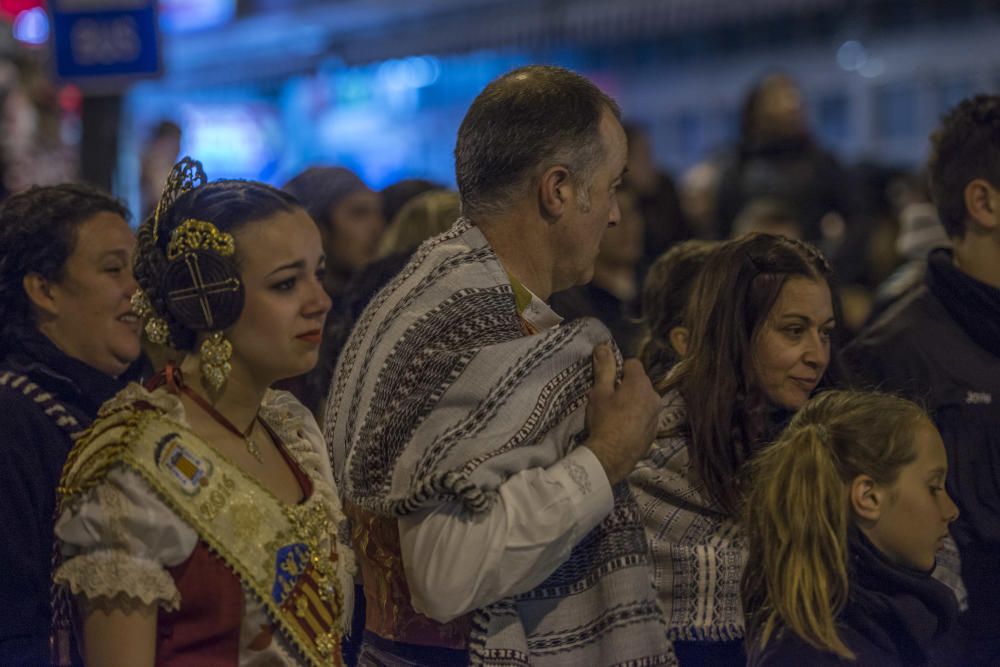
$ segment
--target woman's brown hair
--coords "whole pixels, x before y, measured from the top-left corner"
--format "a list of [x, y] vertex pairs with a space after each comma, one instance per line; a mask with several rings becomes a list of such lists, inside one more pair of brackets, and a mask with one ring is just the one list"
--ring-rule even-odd
[[710, 255], [699, 275], [684, 318], [690, 329], [688, 353], [667, 377], [651, 378], [662, 395], [676, 388], [684, 398], [688, 412], [687, 425], [692, 467], [712, 499], [730, 516], [736, 516], [741, 504], [743, 467], [765, 434], [768, 407], [765, 397], [756, 387], [753, 375], [753, 342], [790, 277], [800, 276], [829, 285], [832, 273], [829, 263], [817, 249], [803, 242], [768, 234], [750, 234], [721, 244]]

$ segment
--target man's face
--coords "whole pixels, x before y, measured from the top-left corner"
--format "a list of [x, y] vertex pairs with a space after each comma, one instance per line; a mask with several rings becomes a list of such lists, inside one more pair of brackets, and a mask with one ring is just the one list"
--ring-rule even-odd
[[587, 283], [591, 280], [603, 236], [607, 229], [618, 224], [621, 216], [617, 199], [617, 189], [621, 184], [627, 162], [627, 144], [624, 131], [619, 123], [610, 112], [605, 111], [599, 129], [599, 133], [604, 150], [604, 159], [597, 167], [589, 184], [576, 182], [571, 186], [572, 193], [567, 212], [556, 224], [556, 263], [553, 288], [556, 291]]

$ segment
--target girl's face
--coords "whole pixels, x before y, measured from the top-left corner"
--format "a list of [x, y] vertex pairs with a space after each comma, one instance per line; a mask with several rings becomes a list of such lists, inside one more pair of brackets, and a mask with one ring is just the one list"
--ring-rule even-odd
[[290, 212], [280, 212], [263, 220], [247, 224], [234, 233], [245, 292], [245, 304], [239, 319], [225, 334], [233, 346], [232, 365], [263, 386], [267, 386], [278, 380], [296, 376], [311, 370], [317, 363], [324, 322], [332, 303], [322, 285], [324, 262], [321, 238], [315, 224], [304, 210], [297, 208]]
[[756, 335], [753, 345], [753, 365], [756, 384], [772, 405], [796, 411], [806, 402], [822, 378], [829, 364], [831, 335], [835, 325], [830, 289], [826, 282], [795, 275], [786, 281], [766, 320]]
[[916, 459], [903, 467], [894, 483], [875, 489], [881, 492], [878, 516], [861, 527], [873, 544], [895, 563], [921, 571], [929, 571], [935, 566], [935, 555], [948, 535], [948, 525], [958, 517], [958, 510], [945, 489], [947, 470], [947, 457], [942, 440], [935, 426], [928, 420], [922, 418], [915, 430], [913, 443]]

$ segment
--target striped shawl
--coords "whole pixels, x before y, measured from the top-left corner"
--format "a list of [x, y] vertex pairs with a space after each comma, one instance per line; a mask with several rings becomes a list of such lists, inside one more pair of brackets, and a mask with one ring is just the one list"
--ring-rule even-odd
[[689, 441], [685, 434], [687, 415], [683, 400], [677, 392], [670, 392], [662, 398], [658, 438], [647, 456], [635, 469], [629, 479], [650, 542], [654, 567], [654, 583], [667, 625], [668, 638], [674, 640], [723, 641], [741, 639], [744, 634], [744, 617], [740, 594], [740, 583], [747, 558], [747, 549], [740, 527], [725, 515], [719, 507], [708, 499], [689, 464]]
[[[597, 321], [585, 320], [525, 336], [508, 276], [480, 230], [461, 219], [450, 231], [424, 243], [398, 277], [382, 290], [362, 314], [340, 358], [328, 399], [326, 435], [344, 499], [380, 516], [403, 516], [448, 502], [459, 502], [472, 514], [488, 511], [498, 497], [497, 488], [507, 477], [524, 469], [553, 465], [582, 440], [586, 398], [592, 382], [591, 352], [594, 345], [611, 337]], [[674, 664], [650, 583], [648, 549], [631, 492], [624, 483], [615, 490], [615, 508], [608, 517], [575, 547], [567, 561], [535, 590], [490, 605], [474, 613], [469, 657], [474, 665], [651, 665]]]

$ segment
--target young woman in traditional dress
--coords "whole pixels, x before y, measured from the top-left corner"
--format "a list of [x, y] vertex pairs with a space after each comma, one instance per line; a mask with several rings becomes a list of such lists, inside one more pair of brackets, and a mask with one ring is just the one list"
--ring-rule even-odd
[[[831, 358], [831, 338], [836, 321], [829, 280], [831, 270], [822, 255], [809, 245], [777, 236], [758, 234], [719, 244], [707, 257], [697, 279], [684, 321], [690, 329], [685, 356], [670, 372], [650, 375], [663, 397], [658, 440], [630, 477], [651, 544], [657, 594], [680, 665], [743, 664], [744, 621], [739, 586], [746, 560], [745, 542], [737, 523], [747, 484], [745, 464], [753, 453], [774, 437], [791, 412], [801, 407], [825, 377]], [[651, 331], [651, 335], [669, 336], [669, 331]]]
[[911, 402], [887, 394], [830, 391], [808, 402], [774, 445], [762, 451], [752, 463], [754, 481], [746, 502], [746, 525], [750, 562], [744, 584], [748, 621], [750, 665], [756, 667], [792, 665], [950, 665], [946, 656], [935, 655], [959, 613], [953, 591], [931, 576], [938, 552], [959, 512], [944, 487], [949, 462], [941, 437], [927, 415]]
[[179, 366], [170, 363], [145, 387], [132, 384], [103, 407], [99, 418], [70, 454], [61, 485], [61, 514], [56, 527], [63, 558], [54, 578], [70, 590], [77, 604], [88, 665], [183, 665], [340, 664], [340, 636], [351, 607], [353, 559], [343, 536], [342, 515], [321, 433], [309, 412], [289, 394], [268, 389], [275, 381], [304, 373], [316, 364], [322, 328], [331, 303], [322, 286], [324, 257], [317, 227], [291, 196], [258, 182], [207, 181], [199, 163], [186, 159], [176, 165], [155, 214], [140, 228], [135, 274], [141, 289], [133, 302], [153, 343], [166, 343], [185, 355]]

